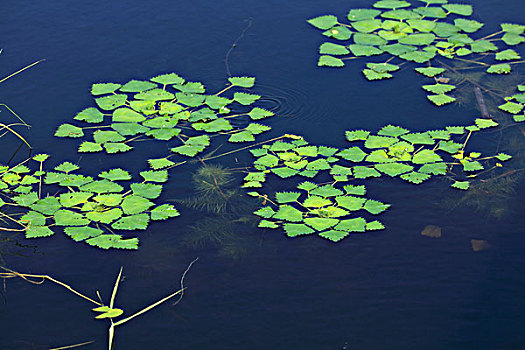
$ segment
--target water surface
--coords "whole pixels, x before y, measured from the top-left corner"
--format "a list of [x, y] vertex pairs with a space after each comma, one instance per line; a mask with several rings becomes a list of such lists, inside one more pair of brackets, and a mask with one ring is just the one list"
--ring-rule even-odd
[[[393, 205], [381, 218], [388, 230], [353, 236], [336, 245], [314, 237], [291, 240], [279, 232], [263, 232], [248, 225], [237, 225], [235, 235], [248, 242], [245, 256], [236, 259], [218, 254], [218, 248], [182, 249], [179, 243], [206, 214], [180, 206], [182, 217], [154, 225], [140, 234], [141, 246], [137, 252], [102, 251], [76, 243], [60, 234], [48, 239], [21, 241], [36, 248], [21, 249], [27, 257], [4, 255], [6, 265], [22, 272], [50, 274], [93, 296], [98, 289], [107, 300], [120, 265], [125, 267], [125, 279], [119, 291], [118, 304], [131, 313], [175, 290], [188, 263], [197, 256], [201, 258], [187, 276], [184, 300], [176, 306], [164, 305], [118, 329], [116, 349], [341, 349], [347, 344], [347, 349], [525, 349], [524, 251], [523, 185], [511, 199], [511, 212], [501, 221], [464, 207], [450, 211], [438, 203], [452, 191], [439, 179], [420, 186], [384, 179], [367, 183], [370, 196]], [[372, 84], [363, 80], [360, 70], [365, 61], [357, 60], [341, 71], [316, 68], [317, 48], [322, 40], [317, 30], [308, 26], [304, 19], [330, 12], [342, 17], [349, 8], [369, 7], [368, 1], [271, 1], [113, 1], [87, 0], [82, 2], [33, 0], [29, 3], [5, 0], [0, 16], [3, 31], [0, 58], [4, 74], [39, 59], [47, 61], [0, 85], [1, 101], [10, 105], [33, 126], [28, 137], [35, 149], [55, 155], [55, 161], [78, 161], [85, 169], [118, 166], [142, 170], [145, 155], [165, 154], [166, 145], [145, 147], [119, 158], [80, 156], [75, 151], [76, 141], [53, 139], [54, 129], [93, 102], [88, 90], [93, 82], [123, 82], [175, 71], [188, 79], [205, 83], [209, 90], [221, 90], [227, 79], [225, 55], [243, 30], [252, 23], [228, 58], [231, 74], [257, 76], [256, 92], [277, 100], [282, 116], [271, 121], [274, 133], [302, 133], [309, 141], [342, 147], [344, 130], [359, 128], [374, 130], [393, 122], [419, 131], [472, 121], [476, 108], [435, 108], [426, 102], [420, 79], [409, 68], [399, 72], [393, 80]], [[5, 293], [7, 303], [0, 306], [0, 349], [43, 349], [96, 340], [91, 349], [104, 349], [107, 323], [93, 320], [92, 306], [55, 285], [34, 286], [21, 281], [8, 281]], [[498, 3], [484, 0], [476, 1], [474, 18], [487, 23], [483, 33], [496, 31], [500, 22], [522, 22], [523, 3], [517, 2]], [[167, 200], [192, 195], [191, 174], [194, 168], [188, 167], [174, 174], [163, 198]], [[428, 224], [441, 226], [444, 234], [439, 240], [421, 236], [420, 231]], [[489, 240], [491, 248], [474, 254], [469, 244], [472, 238]], [[488, 151], [494, 147], [493, 137], [474, 141]], [[233, 158], [222, 161], [225, 166], [232, 166]]]

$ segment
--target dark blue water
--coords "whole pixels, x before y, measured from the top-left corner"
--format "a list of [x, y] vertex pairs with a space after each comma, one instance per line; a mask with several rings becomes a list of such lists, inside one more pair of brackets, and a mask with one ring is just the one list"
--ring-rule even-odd
[[[2, 255], [6, 265], [21, 272], [49, 274], [94, 297], [97, 289], [108, 300], [119, 268], [125, 266], [125, 278], [116, 301], [129, 314], [177, 289], [181, 275], [190, 261], [200, 257], [186, 278], [187, 292], [178, 306], [164, 305], [117, 329], [116, 349], [343, 349], [416, 349], [525, 349], [525, 280], [523, 186], [509, 200], [509, 214], [499, 221], [466, 207], [450, 210], [439, 203], [453, 191], [437, 179], [419, 187], [386, 179], [367, 184], [370, 196], [393, 205], [380, 219], [389, 227], [385, 231], [356, 235], [336, 245], [314, 237], [289, 240], [280, 232], [262, 232], [247, 225], [234, 226], [245, 253], [241, 258], [221, 255], [216, 247], [193, 249], [181, 247], [181, 241], [206, 214], [179, 206], [183, 216], [166, 223], [159, 223], [142, 233], [139, 252], [102, 251], [76, 243], [58, 233], [54, 238], [19, 242], [35, 248], [9, 247], [10, 254]], [[270, 122], [276, 133], [286, 132], [304, 134], [310, 141], [342, 147], [344, 130], [359, 128], [375, 130], [390, 122], [421, 130], [471, 122], [478, 112], [474, 107], [437, 109], [426, 103], [420, 80], [409, 68], [398, 73], [394, 79], [376, 84], [365, 82], [360, 71], [365, 60], [354, 61], [341, 71], [316, 68], [317, 48], [322, 41], [318, 32], [306, 24], [304, 19], [329, 12], [343, 17], [349, 8], [368, 7], [369, 1], [175, 1], [39, 1], [23, 2], [3, 0], [0, 15], [1, 76], [44, 57], [47, 61], [0, 85], [0, 101], [13, 107], [32, 127], [28, 137], [37, 151], [53, 154], [55, 163], [64, 160], [78, 161], [83, 168], [121, 166], [135, 170], [144, 168], [144, 155], [164, 154], [167, 148], [162, 144], [116, 158], [85, 156], [80, 159], [73, 142], [52, 138], [56, 125], [70, 120], [78, 111], [93, 103], [88, 91], [93, 82], [107, 81], [124, 82], [174, 71], [193, 81], [203, 81], [210, 90], [221, 90], [227, 78], [224, 56], [251, 20], [251, 25], [229, 57], [231, 74], [257, 76], [256, 92], [278, 100], [280, 117]], [[105, 349], [107, 323], [93, 319], [91, 304], [48, 282], [40, 286], [9, 280], [4, 293], [7, 302], [0, 305], [0, 349], [45, 349], [96, 340], [86, 348]], [[485, 33], [496, 31], [500, 22], [521, 22], [524, 5], [519, 2], [502, 3], [485, 0], [475, 2], [476, 19], [486, 23]], [[190, 175], [194, 168], [189, 167], [173, 174], [164, 199], [182, 198], [191, 195]], [[421, 236], [419, 231], [430, 224], [442, 226], [443, 235], [439, 240]], [[488, 240], [491, 249], [473, 253], [470, 239]], [[490, 136], [473, 141], [485, 149], [493, 149], [498, 137]], [[228, 167], [235, 159], [221, 161]]]

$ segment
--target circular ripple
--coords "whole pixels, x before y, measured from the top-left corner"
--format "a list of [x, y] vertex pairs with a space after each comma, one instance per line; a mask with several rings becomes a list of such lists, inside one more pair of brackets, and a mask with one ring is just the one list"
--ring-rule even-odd
[[257, 94], [262, 96], [258, 101], [258, 106], [270, 110], [280, 117], [289, 120], [299, 119], [302, 121], [310, 121], [321, 120], [332, 112], [332, 107], [325, 103], [312, 98], [304, 92], [296, 89], [287, 87], [261, 84], [257, 84]]

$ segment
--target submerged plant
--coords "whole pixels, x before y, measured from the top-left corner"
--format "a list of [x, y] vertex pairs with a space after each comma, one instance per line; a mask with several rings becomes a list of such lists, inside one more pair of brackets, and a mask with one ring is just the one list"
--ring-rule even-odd
[[254, 206], [252, 202], [240, 189], [232, 171], [219, 165], [205, 164], [197, 169], [192, 178], [195, 191], [195, 195], [178, 201], [182, 204], [191, 208], [205, 213], [200, 215], [204, 215], [200, 220], [189, 226], [187, 231], [183, 234], [180, 244], [181, 248], [202, 249], [206, 247], [212, 247], [218, 251], [219, 255], [234, 259], [238, 259], [246, 255], [249, 248], [254, 246], [246, 229], [254, 227], [254, 218], [251, 214]]
[[232, 172], [220, 165], [206, 164], [201, 167], [199, 167], [192, 177], [192, 181], [195, 191], [195, 195], [177, 201], [188, 207], [198, 210], [203, 210], [212, 213], [224, 213], [232, 209], [232, 204], [235, 205], [236, 200], [240, 199], [242, 195], [234, 183], [234, 178]]

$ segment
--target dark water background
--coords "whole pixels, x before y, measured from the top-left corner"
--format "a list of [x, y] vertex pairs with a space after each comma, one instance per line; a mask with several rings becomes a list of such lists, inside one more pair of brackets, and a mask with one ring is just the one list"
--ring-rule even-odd
[[[119, 266], [125, 266], [125, 277], [116, 302], [130, 313], [177, 289], [182, 271], [194, 257], [201, 257], [186, 278], [187, 294], [178, 306], [165, 305], [117, 329], [116, 349], [342, 349], [345, 343], [352, 349], [525, 349], [524, 254], [523, 187], [511, 201], [511, 213], [503, 220], [495, 220], [465, 207], [450, 211], [437, 204], [453, 190], [439, 180], [416, 186], [386, 179], [367, 183], [370, 196], [393, 205], [380, 219], [389, 227], [385, 231], [355, 235], [336, 245], [318, 238], [288, 239], [281, 234], [240, 226], [238, 235], [251, 238], [247, 256], [237, 259], [218, 255], [216, 248], [182, 249], [177, 244], [204, 215], [180, 206], [182, 217], [155, 225], [141, 235], [141, 247], [137, 252], [104, 251], [77, 244], [62, 235], [21, 243], [37, 246], [20, 250], [27, 257], [4, 255], [6, 265], [23, 272], [47, 273], [94, 297], [96, 289], [108, 300]], [[316, 68], [317, 48], [323, 38], [304, 19], [331, 13], [343, 17], [350, 8], [369, 7], [369, 1], [273, 1], [168, 1], [32, 0], [27, 2], [3, 0], [0, 9], [1, 76], [43, 57], [47, 61], [0, 85], [0, 102], [9, 104], [33, 126], [28, 137], [36, 150], [54, 155], [54, 161], [75, 160], [86, 169], [120, 166], [130, 169], [144, 169], [144, 157], [164, 154], [167, 148], [161, 143], [115, 158], [77, 155], [76, 141], [58, 140], [52, 136], [57, 125], [70, 120], [78, 111], [93, 103], [88, 91], [93, 82], [106, 81], [123, 82], [175, 71], [190, 80], [204, 82], [210, 91], [222, 89], [226, 81], [225, 55], [251, 18], [252, 24], [229, 57], [231, 74], [257, 76], [255, 92], [278, 99], [282, 116], [271, 121], [275, 133], [300, 133], [313, 142], [342, 147], [344, 130], [359, 128], [374, 130], [392, 122], [418, 131], [471, 122], [477, 115], [476, 108], [436, 108], [425, 102], [420, 79], [410, 69], [397, 73], [395, 79], [375, 84], [365, 82], [360, 71], [365, 60], [352, 61], [343, 71]], [[106, 322], [93, 320], [91, 305], [55, 285], [34, 286], [21, 281], [7, 281], [6, 304], [0, 304], [0, 349], [47, 349], [96, 339], [90, 349], [105, 349]], [[485, 0], [475, 2], [475, 19], [487, 23], [481, 34], [496, 31], [500, 22], [521, 23], [524, 6], [520, 1], [504, 3]], [[191, 166], [173, 174], [163, 199], [180, 198], [191, 193]], [[420, 235], [421, 229], [430, 223], [443, 227], [443, 238], [434, 240]], [[472, 238], [489, 240], [491, 249], [474, 253], [469, 245]], [[473, 140], [489, 151], [495, 146], [492, 137]]]

